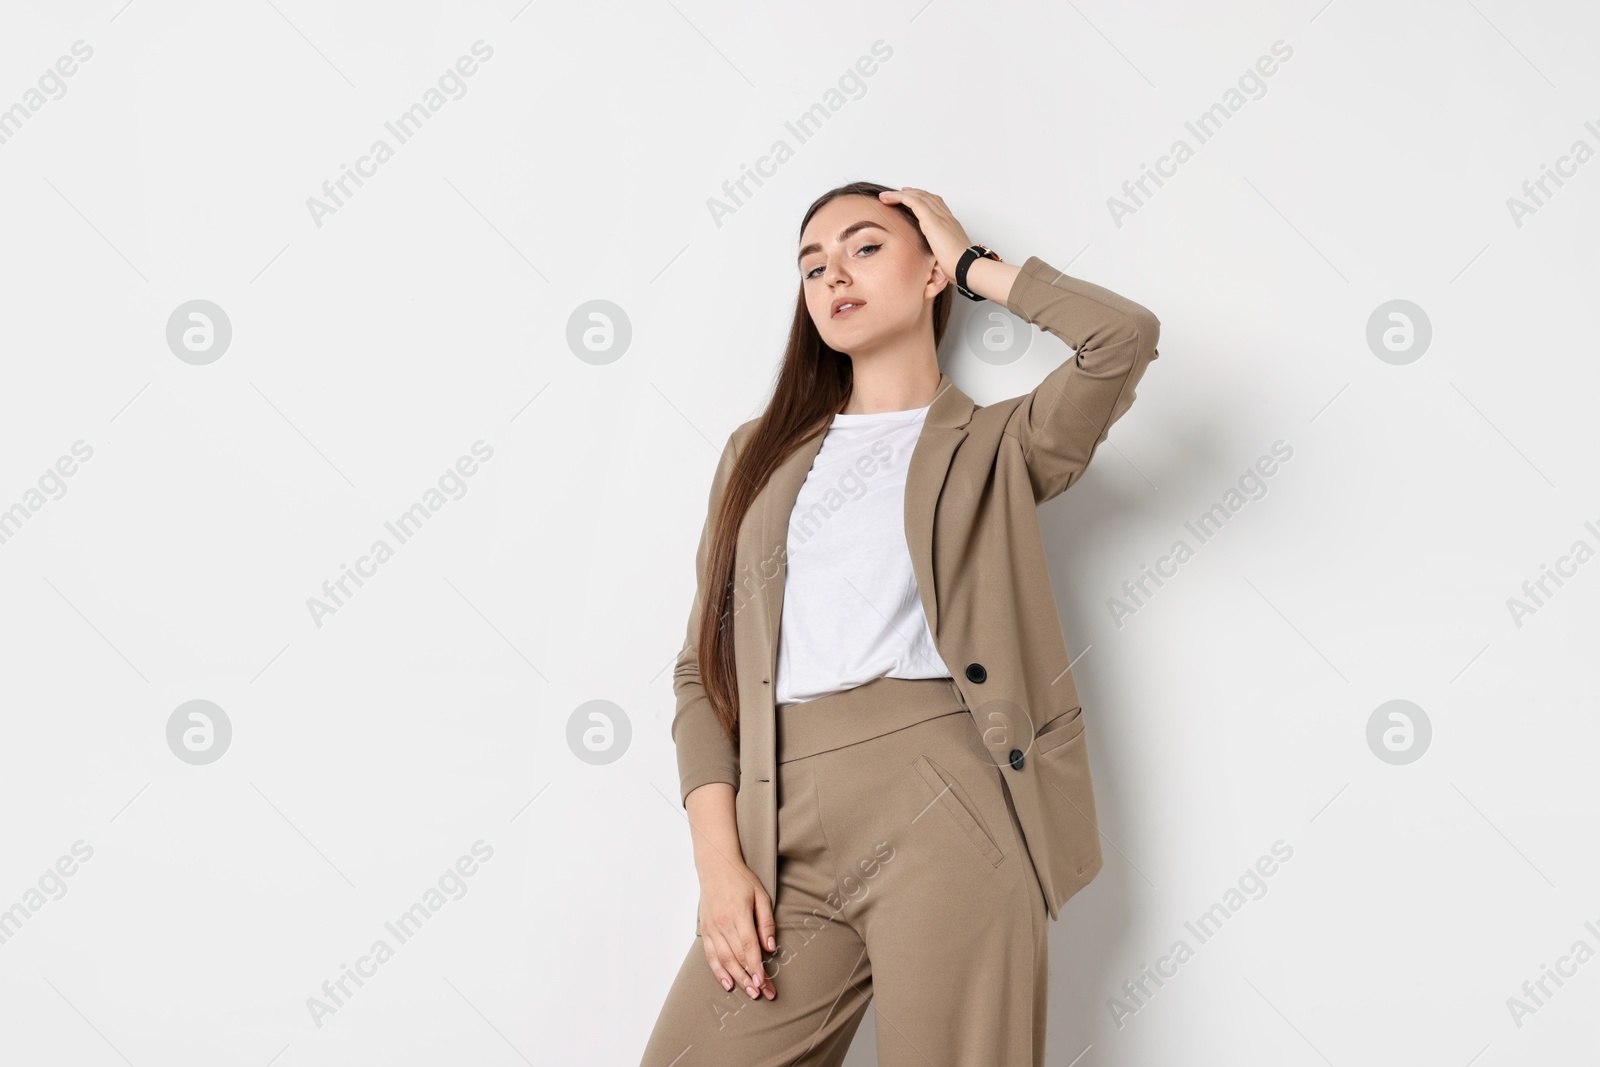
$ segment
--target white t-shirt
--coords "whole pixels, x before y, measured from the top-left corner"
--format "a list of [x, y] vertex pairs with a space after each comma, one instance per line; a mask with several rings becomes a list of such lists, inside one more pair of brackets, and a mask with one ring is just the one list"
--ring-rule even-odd
[[856, 687], [883, 675], [902, 678], [952, 677], [935, 647], [912, 567], [904, 524], [905, 474], [929, 406], [904, 411], [835, 415], [794, 504], [787, 531], [787, 570], [782, 604], [774, 699], [780, 707]]

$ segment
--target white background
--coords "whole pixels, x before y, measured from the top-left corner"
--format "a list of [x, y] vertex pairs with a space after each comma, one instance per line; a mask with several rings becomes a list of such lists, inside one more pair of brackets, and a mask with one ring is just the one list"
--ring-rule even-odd
[[[26, 513], [0, 546], [4, 732], [0, 739], [1, 1062], [5, 1064], [635, 1064], [691, 935], [697, 890], [670, 736], [671, 672], [693, 591], [693, 554], [720, 445], [766, 403], [793, 307], [798, 220], [815, 195], [855, 178], [939, 192], [969, 232], [1018, 265], [1031, 254], [1145, 304], [1163, 321], [1160, 356], [1082, 482], [1039, 512], [1087, 718], [1107, 867], [1052, 927], [1050, 1064], [1483, 1065], [1578, 1062], [1596, 1056], [1600, 960], [1590, 960], [1518, 1025], [1506, 1003], [1581, 940], [1600, 950], [1595, 818], [1597, 560], [1586, 563], [1518, 626], [1506, 602], [1581, 539], [1600, 549], [1594, 427], [1598, 160], [1589, 160], [1518, 226], [1507, 201], [1581, 139], [1600, 150], [1596, 11], [1581, 3], [908, 3], [861, 5], [194, 2], [8, 5], [0, 40], [0, 109], [20, 104], [79, 39], [94, 53], [1, 144], [0, 507]], [[1120, 626], [1107, 604], [1281, 440], [1294, 453], [1217, 535]], [[481, 39], [494, 52], [422, 129], [319, 226], [307, 205]], [[480, 439], [494, 455], [320, 626], [307, 605]], [[307, 1005], [480, 840], [493, 856], [320, 1027]], [[1014, 366], [990, 367], [962, 344], [961, 326], [990, 307], [960, 301], [940, 363], [981, 404], [1029, 391], [1069, 352], [1043, 334]], [[209, 365], [180, 361], [166, 342], [168, 317], [192, 299], [214, 301], [232, 324], [231, 346]], [[168, 747], [168, 719], [194, 698], [223, 708], [233, 735], [222, 759], [191, 766]], [[1433, 729], [1421, 759], [1392, 766], [1368, 746], [1368, 719], [1389, 699], [1414, 701]], [[1380, 360], [1366, 341], [1373, 310], [1397, 298], [1423, 309], [1432, 344], [1404, 366]], [[603, 366], [578, 357], [566, 339], [573, 311], [598, 298], [623, 310], [632, 342]], [[632, 734], [620, 759], [592, 766], [568, 742], [573, 712], [588, 700], [614, 701]], [[1281, 839], [1294, 854], [1204, 945], [1186, 929]], [[1293, 51], [1205, 144], [1186, 129], [1282, 40]], [[822, 102], [879, 39], [893, 50], [804, 144], [784, 124]], [[1119, 224], [1107, 204], [1182, 137], [1195, 154]], [[1182, 939], [1195, 955], [1141, 1005], [1121, 989]], [[722, 190], [781, 139], [794, 151], [735, 204]], [[53, 492], [30, 493], [78, 440], [93, 450]], [[93, 853], [58, 882], [47, 875], [79, 840]], [[874, 1062], [871, 1012], [847, 1062]]]

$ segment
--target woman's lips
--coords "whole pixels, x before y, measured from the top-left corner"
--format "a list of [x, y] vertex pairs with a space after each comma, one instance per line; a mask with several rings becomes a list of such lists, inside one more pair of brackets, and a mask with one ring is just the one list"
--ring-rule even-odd
[[860, 303], [855, 303], [844, 306], [834, 313], [832, 317], [836, 319], [849, 316], [864, 306], [864, 302]]

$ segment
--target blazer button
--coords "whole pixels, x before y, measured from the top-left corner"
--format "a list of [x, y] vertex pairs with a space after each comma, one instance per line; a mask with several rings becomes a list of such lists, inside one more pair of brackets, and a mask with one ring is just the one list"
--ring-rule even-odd
[[974, 662], [969, 664], [965, 670], [965, 674], [968, 680], [974, 683], [983, 683], [987, 677], [986, 669], [979, 663]]
[[1013, 769], [1019, 771], [1023, 768], [1024, 762], [1024, 753], [1019, 749], [1013, 749], [1009, 754], [1010, 763]]

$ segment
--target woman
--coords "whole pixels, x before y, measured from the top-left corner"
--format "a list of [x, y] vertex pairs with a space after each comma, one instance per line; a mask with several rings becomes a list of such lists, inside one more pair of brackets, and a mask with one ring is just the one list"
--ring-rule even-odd
[[[840, 1064], [869, 1002], [877, 1009], [880, 1065], [1042, 1065], [1045, 1038], [1048, 921], [1102, 866], [1082, 714], [1049, 580], [1035, 509], [1076, 482], [1156, 353], [1160, 321], [1141, 305], [1030, 258], [1019, 268], [971, 241], [938, 195], [856, 182], [824, 193], [803, 218], [797, 264], [802, 285], [784, 360], [767, 411], [731, 433], [714, 478], [697, 558], [698, 586], [675, 676], [674, 740], [701, 888], [695, 939], [662, 1008], [643, 1059], [644, 1066]], [[939, 370], [936, 353], [956, 294], [1001, 304], [1077, 350], [1033, 392], [979, 408]]]

